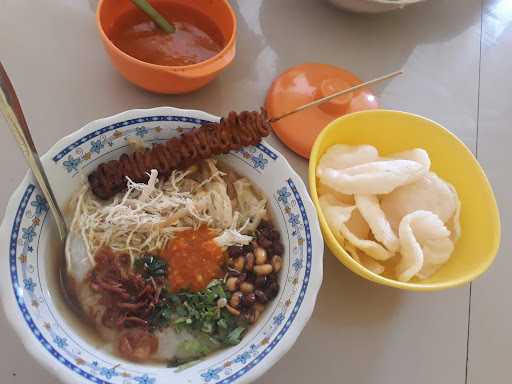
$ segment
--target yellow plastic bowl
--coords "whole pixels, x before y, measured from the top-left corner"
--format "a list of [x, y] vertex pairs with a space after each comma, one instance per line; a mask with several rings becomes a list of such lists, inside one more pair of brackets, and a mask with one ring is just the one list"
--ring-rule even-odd
[[[387, 110], [374, 110], [349, 114], [330, 123], [317, 138], [311, 153], [309, 167], [309, 183], [311, 196], [317, 209], [323, 234], [329, 249], [345, 266], [362, 277], [374, 282], [402, 289], [420, 291], [435, 291], [461, 285], [471, 281], [480, 275], [491, 265], [498, 251], [500, 240], [500, 222], [498, 209], [492, 189], [481, 167], [468, 148], [454, 135], [440, 125], [423, 117], [403, 112]], [[376, 147], [382, 155], [417, 147], [428, 150], [432, 164], [431, 169], [444, 179], [455, 186], [461, 201], [461, 224], [462, 234], [449, 261], [429, 279], [423, 280], [414, 279], [408, 282], [402, 282], [377, 275], [368, 270], [352, 259], [339, 243], [327, 224], [318, 202], [316, 170], [318, 161], [327, 149], [334, 144], [348, 144], [353, 145], [370, 144]]]

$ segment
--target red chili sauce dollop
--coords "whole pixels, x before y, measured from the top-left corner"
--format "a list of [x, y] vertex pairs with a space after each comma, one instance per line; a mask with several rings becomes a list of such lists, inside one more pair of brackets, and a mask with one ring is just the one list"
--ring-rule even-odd
[[162, 253], [162, 257], [168, 262], [169, 269], [168, 278], [171, 291], [176, 292], [186, 289], [195, 292], [205, 289], [210, 281], [217, 278], [222, 278], [224, 274], [222, 268], [226, 260], [225, 252], [214, 242], [215, 234], [205, 226], [201, 226], [198, 230], [187, 230], [179, 233], [167, 243]]

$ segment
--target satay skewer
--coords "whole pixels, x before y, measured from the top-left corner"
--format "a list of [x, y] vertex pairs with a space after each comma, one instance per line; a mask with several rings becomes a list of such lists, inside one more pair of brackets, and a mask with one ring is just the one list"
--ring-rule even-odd
[[160, 176], [164, 179], [170, 175], [173, 170], [185, 167], [198, 161], [250, 145], [255, 145], [270, 133], [272, 123], [292, 114], [325, 102], [334, 98], [361, 88], [399, 75], [403, 71], [397, 71], [392, 73], [349, 88], [302, 106], [283, 115], [269, 119], [264, 109], [260, 111], [244, 111], [239, 113], [231, 112], [217, 123], [209, 123], [188, 131], [163, 143], [156, 144], [152, 148], [130, 154], [123, 154], [119, 159], [100, 164], [96, 169], [88, 175], [88, 180], [95, 195], [102, 199], [108, 199], [126, 188], [126, 177], [136, 182], [146, 182], [148, 178], [148, 172], [152, 169], [157, 169]]
[[374, 84], [390, 79], [399, 75], [403, 73], [403, 70], [400, 70], [384, 75], [368, 81], [354, 86], [334, 93], [325, 97], [318, 99], [287, 112], [279, 116], [268, 119], [269, 123], [274, 123], [286, 117], [304, 110], [321, 104], [343, 95], [347, 94], [365, 87]]

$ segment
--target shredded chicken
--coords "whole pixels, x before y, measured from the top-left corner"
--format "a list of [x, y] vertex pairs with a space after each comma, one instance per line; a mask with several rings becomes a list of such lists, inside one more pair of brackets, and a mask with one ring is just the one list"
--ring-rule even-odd
[[243, 225], [243, 226], [237, 229], [237, 225], [239, 218], [239, 213], [236, 211], [230, 228], [226, 229], [218, 236], [214, 239], [218, 245], [226, 248], [235, 245], [248, 245], [254, 237], [242, 234], [247, 230], [250, 220], [249, 218]]
[[205, 224], [218, 233], [216, 240], [220, 247], [248, 244], [252, 239], [251, 235], [263, 217], [267, 216], [266, 201], [253, 190], [247, 179], [242, 178], [236, 181], [237, 205], [241, 212], [235, 211], [227, 192], [227, 186], [222, 177], [225, 174], [218, 169], [214, 160], [207, 160], [202, 180], [197, 181], [197, 175], [193, 175], [197, 167], [184, 171], [175, 170], [167, 181], [160, 183], [157, 170], [151, 170], [147, 184], [127, 180], [127, 191], [106, 202], [97, 199], [88, 187], [84, 187], [77, 196], [75, 212], [70, 229], [80, 235], [84, 241], [90, 262], [94, 265], [94, 255], [101, 246], [108, 246], [115, 252], [129, 253], [132, 262], [137, 257], [145, 253], [158, 251], [164, 247], [166, 243], [176, 232], [198, 227]]

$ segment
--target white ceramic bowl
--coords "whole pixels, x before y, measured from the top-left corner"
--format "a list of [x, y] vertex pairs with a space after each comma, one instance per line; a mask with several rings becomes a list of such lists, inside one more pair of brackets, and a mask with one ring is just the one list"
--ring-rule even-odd
[[[315, 210], [302, 180], [278, 152], [264, 142], [224, 156], [234, 169], [253, 180], [268, 196], [276, 224], [280, 231], [286, 248], [279, 295], [268, 307], [261, 318], [238, 345], [213, 354], [189, 368], [166, 368], [161, 366], [139, 365], [121, 360], [92, 345], [64, 316], [57, 290], [56, 272], [52, 263], [58, 251], [57, 231], [46, 203], [36, 187], [32, 176], [29, 172], [10, 199], [0, 231], [0, 240], [4, 247], [0, 273], [4, 308], [10, 322], [28, 351], [43, 365], [66, 383], [158, 384], [163, 383], [218, 383], [251, 382], [268, 369], [288, 351], [311, 316], [322, 278], [323, 243]], [[207, 121], [218, 121], [217, 117], [198, 111], [162, 107], [148, 110], [133, 110], [89, 123], [85, 127], [61, 140], [43, 156], [43, 162], [60, 204], [64, 205], [81, 182], [81, 175], [88, 173], [101, 162], [118, 157], [127, 148], [127, 137], [139, 137], [147, 143], [163, 141], [185, 130]]]
[[402, 8], [408, 5], [415, 3], [421, 2], [426, 0], [328, 0], [333, 4], [338, 7], [343, 9], [355, 12], [364, 13], [380, 13]]

